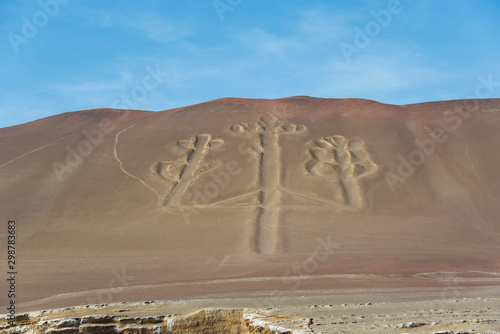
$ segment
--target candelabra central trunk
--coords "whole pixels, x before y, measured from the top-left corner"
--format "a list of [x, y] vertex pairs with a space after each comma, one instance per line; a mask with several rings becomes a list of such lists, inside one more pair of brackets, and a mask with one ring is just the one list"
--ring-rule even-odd
[[262, 185], [261, 198], [260, 215], [258, 233], [258, 252], [265, 254], [275, 253], [277, 247], [277, 243], [279, 239], [279, 219], [278, 221], [280, 196], [278, 189], [280, 181], [280, 165], [279, 134], [270, 129], [266, 129], [262, 134], [261, 138], [263, 151], [261, 157], [261, 187]]

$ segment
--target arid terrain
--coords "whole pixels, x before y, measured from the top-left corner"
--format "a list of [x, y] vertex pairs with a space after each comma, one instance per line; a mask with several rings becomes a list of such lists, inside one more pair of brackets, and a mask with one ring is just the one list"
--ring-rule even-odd
[[[113, 303], [126, 302], [136, 306], [129, 316], [136, 316], [140, 302], [156, 300], [163, 315], [194, 313], [196, 308], [237, 309], [242, 315], [267, 312], [273, 316], [307, 318], [305, 331], [323, 332], [424, 333], [443, 330], [499, 330], [500, 252], [500, 155], [496, 146], [500, 143], [500, 99], [442, 101], [408, 105], [390, 105], [362, 99], [324, 99], [300, 96], [273, 100], [228, 98], [161, 112], [103, 109], [71, 112], [0, 130], [0, 206], [4, 228], [0, 233], [2, 248], [7, 245], [7, 221], [16, 221], [16, 313], [103, 303], [101, 314], [118, 312]], [[182, 300], [196, 307], [167, 309], [164, 303]], [[395, 327], [410, 322], [426, 322], [417, 328]], [[2, 272], [7, 275], [7, 253], [1, 255]], [[355, 332], [343, 326], [354, 321], [360, 326]], [[8, 305], [6, 285], [1, 305]], [[48, 311], [63, 319], [73, 315]], [[383, 327], [369, 328], [374, 320]], [[74, 317], [83, 317], [79, 310]]]
[[[6, 332], [51, 333], [121, 333], [125, 334], [140, 333], [267, 333], [271, 334], [288, 333], [439, 333], [497, 334], [500, 329], [500, 293], [498, 289], [482, 289], [443, 292], [340, 294], [273, 298], [198, 299], [178, 301], [147, 301], [143, 302], [90, 305], [30, 312], [17, 316], [17, 327], [8, 326], [7, 321], [0, 320], [0, 329]], [[250, 308], [252, 304], [259, 304], [260, 308]]]

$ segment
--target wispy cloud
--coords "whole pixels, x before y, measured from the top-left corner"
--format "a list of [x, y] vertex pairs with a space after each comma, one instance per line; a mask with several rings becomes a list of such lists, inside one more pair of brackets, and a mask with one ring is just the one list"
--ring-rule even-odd
[[151, 11], [144, 10], [136, 13], [122, 13], [115, 11], [96, 12], [91, 19], [91, 23], [103, 27], [121, 27], [127, 29], [131, 32], [144, 37], [149, 40], [160, 43], [167, 43], [184, 39], [194, 33], [194, 28], [186, 22], [179, 19], [174, 19], [159, 15]]
[[49, 84], [44, 87], [44, 91], [55, 91], [62, 94], [79, 95], [85, 92], [106, 92], [110, 90], [119, 89], [123, 87], [120, 82], [101, 82], [91, 81], [83, 82], [79, 81], [74, 83], [65, 83], [57, 82]]
[[[348, 64], [342, 59], [332, 60], [322, 68], [323, 74], [316, 92], [320, 96], [355, 97], [368, 98], [387, 102], [391, 100], [396, 103], [409, 103], [414, 94], [412, 90], [421, 91], [422, 87], [434, 87], [445, 84], [450, 79], [445, 70], [421, 60], [419, 54], [413, 54], [400, 50], [389, 54], [383, 54], [377, 53], [365, 55], [352, 64]], [[400, 96], [396, 102], [394, 96]]]
[[298, 45], [298, 43], [286, 37], [280, 37], [263, 29], [257, 28], [252, 28], [241, 32], [238, 36], [238, 38], [242, 46], [251, 54], [267, 57], [281, 57], [287, 54], [290, 50]]
[[177, 20], [175, 23], [170, 20], [149, 11], [146, 11], [132, 17], [124, 17], [120, 18], [122, 24], [136, 31], [152, 41], [163, 43], [170, 42], [183, 39], [192, 34], [191, 28], [184, 22]]
[[305, 43], [316, 46], [324, 44], [329, 45], [333, 43], [337, 43], [343, 38], [349, 35], [353, 31], [350, 27], [351, 23], [357, 19], [359, 19], [359, 15], [351, 13], [332, 13], [326, 8], [316, 8], [312, 9], [309, 9], [301, 13], [297, 21], [293, 23], [298, 38], [301, 38]]
[[[282, 2], [266, 2], [266, 10], [262, 11], [262, 3], [250, 1], [239, 7], [232, 20], [220, 21], [209, 2], [191, 1], [124, 2], [119, 7], [102, 1], [81, 2], [71, 1], [31, 43], [19, 56], [13, 53], [5, 37], [0, 52], [2, 63], [0, 67], [0, 100], [1, 124], [23, 122], [48, 115], [71, 110], [108, 107], [123, 94], [130, 93], [145, 78], [147, 66], [159, 66], [166, 79], [137, 104], [140, 109], [160, 110], [229, 96], [273, 98], [294, 95], [312, 95], [322, 97], [360, 97], [398, 104], [469, 96], [477, 84], [478, 76], [493, 75], [495, 82], [500, 80], [500, 66], [495, 58], [498, 45], [493, 42], [499, 26], [495, 16], [499, 5], [492, 0], [476, 4], [462, 3], [454, 5], [428, 0], [416, 1], [402, 0], [403, 11], [392, 19], [367, 45], [359, 48], [348, 64], [340, 46], [341, 41], [355, 46], [355, 28], [364, 29], [369, 21], [376, 20], [372, 14], [386, 9], [390, 0], [352, 2], [318, 1], [290, 1], [284, 9]], [[13, 5], [2, 7], [1, 31], [22, 33], [23, 16], [31, 20], [35, 12], [41, 10], [39, 4], [15, 1]], [[439, 14], [446, 10], [446, 17]]]

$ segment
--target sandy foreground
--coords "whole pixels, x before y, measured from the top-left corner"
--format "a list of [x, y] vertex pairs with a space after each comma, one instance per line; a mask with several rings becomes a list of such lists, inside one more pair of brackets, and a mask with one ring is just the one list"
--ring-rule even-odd
[[70, 328], [75, 331], [79, 327], [81, 333], [118, 333], [276, 333], [476, 333], [495, 333], [500, 331], [500, 288], [477, 288], [422, 292], [393, 292], [338, 294], [299, 296], [182, 300], [172, 301], [151, 301], [132, 303], [117, 303], [82, 306], [31, 312], [26, 315], [18, 315], [17, 322], [18, 327], [9, 327], [4, 319], [2, 323], [3, 332], [22, 331], [29, 328], [41, 333], [50, 328], [62, 330], [66, 325], [66, 333], [71, 333]]

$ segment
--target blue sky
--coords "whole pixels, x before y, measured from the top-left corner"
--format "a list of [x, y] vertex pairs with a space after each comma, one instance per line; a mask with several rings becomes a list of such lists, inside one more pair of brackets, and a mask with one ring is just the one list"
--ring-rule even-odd
[[30, 1], [0, 0], [0, 127], [10, 126], [69, 111], [109, 107], [139, 109], [156, 111], [198, 103], [223, 97], [276, 98], [298, 95], [306, 95], [329, 98], [366, 98], [386, 103], [403, 104], [474, 97], [476, 88], [483, 79], [491, 83], [481, 97], [500, 97], [500, 19], [500, 1], [404, 0], [341, 1], [337, 0], [122, 0], [50, 0]]

